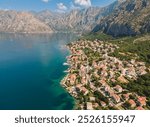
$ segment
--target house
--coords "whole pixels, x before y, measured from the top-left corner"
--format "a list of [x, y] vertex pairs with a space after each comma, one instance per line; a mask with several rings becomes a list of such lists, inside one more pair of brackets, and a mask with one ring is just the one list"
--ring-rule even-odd
[[79, 61], [78, 60], [78, 57], [76, 56], [72, 56], [71, 60], [75, 62]]
[[121, 102], [120, 101], [120, 97], [116, 94], [114, 94], [110, 97], [117, 103]]
[[144, 108], [140, 106], [135, 109], [137, 110], [144, 110]]
[[111, 71], [109, 73], [109, 78], [113, 78], [114, 77], [114, 73], [115, 72]]
[[131, 99], [128, 101], [131, 107], [134, 108], [136, 105], [135, 101]]
[[140, 68], [137, 73], [140, 75], [144, 75], [148, 73], [147, 72], [146, 73], [145, 68]]
[[81, 80], [82, 85], [83, 84], [87, 84], [87, 80], [85, 76], [83, 76]]
[[117, 85], [113, 88], [118, 92], [122, 92], [123, 90], [121, 86], [119, 85]]
[[95, 97], [90, 97], [90, 101], [94, 101], [94, 103], [96, 99], [95, 98]]
[[106, 85], [105, 87], [105, 91], [110, 91], [111, 89], [109, 85]]
[[97, 69], [99, 68], [96, 62], [94, 61], [93, 60], [92, 66]]
[[114, 84], [116, 81], [113, 77], [111, 80]]
[[81, 90], [82, 84], [77, 84], [76, 86], [76, 90], [79, 91]]
[[145, 106], [146, 104], [146, 97], [141, 97], [139, 96], [137, 100], [138, 104], [141, 106]]
[[73, 85], [75, 84], [76, 76], [76, 74], [71, 74], [70, 77], [70, 84]]
[[121, 71], [121, 73], [124, 77], [126, 74], [126, 69], [122, 68]]
[[109, 106], [113, 107], [114, 106], [116, 105], [111, 101], [109, 101]]
[[120, 76], [120, 78], [119, 76], [117, 80], [121, 83], [129, 83], [129, 81], [128, 80], [123, 77], [125, 76]]
[[145, 66], [145, 63], [143, 62], [138, 62], [137, 61], [138, 65], [143, 66]]
[[105, 94], [109, 96], [113, 95], [114, 93], [114, 92], [109, 85], [105, 85], [107, 86], [102, 87], [102, 90], [104, 90]]
[[104, 80], [102, 80], [98, 81], [102, 84], [100, 85], [107, 85], [106, 81]]
[[82, 65], [81, 64], [80, 71], [80, 76], [84, 76], [86, 73], [86, 67]]
[[91, 102], [87, 102], [87, 110], [93, 110], [93, 106]]
[[83, 94], [86, 95], [89, 93], [88, 89], [84, 88], [86, 87], [81, 87], [81, 89], [80, 89]]
[[128, 100], [129, 99], [129, 95], [131, 94], [126, 93], [128, 94], [124, 94], [122, 95], [125, 100]]
[[100, 101], [102, 107], [105, 107], [106, 105], [107, 104], [103, 101]]
[[98, 90], [97, 89], [94, 85], [94, 83], [90, 83], [90, 88], [94, 91]]
[[98, 103], [94, 103], [93, 106], [94, 108], [98, 108], [99, 106], [99, 104]]

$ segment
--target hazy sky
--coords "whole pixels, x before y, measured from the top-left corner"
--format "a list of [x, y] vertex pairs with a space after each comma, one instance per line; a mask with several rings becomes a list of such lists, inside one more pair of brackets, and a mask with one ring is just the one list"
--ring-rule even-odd
[[75, 8], [85, 8], [91, 6], [105, 6], [115, 1], [116, 0], [0, 0], [0, 9], [7, 9], [20, 10], [24, 10], [28, 11], [29, 10], [33, 10], [38, 11], [48, 9], [54, 11], [59, 11], [61, 12], [68, 11]]

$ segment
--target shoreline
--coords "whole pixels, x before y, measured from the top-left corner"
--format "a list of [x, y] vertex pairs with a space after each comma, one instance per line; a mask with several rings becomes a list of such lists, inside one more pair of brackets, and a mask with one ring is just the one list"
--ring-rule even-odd
[[[128, 84], [130, 79], [136, 80], [138, 75], [142, 75], [146, 74], [146, 67], [144, 62], [140, 62], [133, 58], [131, 61], [122, 61], [119, 59], [110, 55], [112, 53], [119, 48], [117, 45], [102, 41], [98, 40], [92, 41], [84, 40], [80, 40], [71, 43], [67, 45], [70, 53], [67, 57], [67, 61], [63, 65], [69, 66], [66, 72], [67, 72], [66, 76], [62, 79], [60, 83], [66, 90], [74, 99], [75, 101], [73, 110], [108, 110], [112, 109], [119, 110], [125, 110], [130, 109], [129, 107], [124, 106], [134, 100], [129, 97], [132, 96], [136, 96], [134, 101], [135, 105], [133, 108], [131, 104], [131, 108], [132, 109], [144, 109], [146, 106], [146, 97], [139, 96], [137, 93], [129, 91], [121, 86], [121, 84]], [[127, 71], [132, 70], [129, 74], [124, 73]], [[139, 103], [144, 103], [139, 107], [138, 108]], [[126, 65], [130, 67], [127, 69]], [[90, 61], [91, 57], [93, 61]], [[109, 71], [108, 68], [112, 68]], [[113, 84], [109, 83], [113, 82]], [[92, 57], [91, 56], [92, 53]]]
[[73, 96], [72, 95], [67, 89], [69, 87], [64, 83], [67, 81], [69, 74], [70, 70], [70, 66], [72, 66], [68, 63], [68, 59], [71, 55], [71, 52], [68, 46], [66, 44], [65, 48], [66, 47], [68, 51], [68, 55], [66, 57], [66, 62], [63, 63], [63, 66], [68, 66], [67, 70], [62, 71], [65, 73], [66, 73], [64, 77], [61, 79], [60, 84], [66, 91], [67, 93], [68, 91], [68, 94], [72, 97], [74, 101], [74, 105], [72, 109], [72, 110], [76, 110], [77, 108], [77, 101], [75, 97]]

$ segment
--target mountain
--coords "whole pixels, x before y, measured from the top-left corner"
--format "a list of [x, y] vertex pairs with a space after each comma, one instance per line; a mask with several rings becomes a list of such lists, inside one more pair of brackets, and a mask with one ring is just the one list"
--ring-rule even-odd
[[38, 33], [61, 32], [72, 32], [87, 33], [92, 31], [93, 32], [103, 32], [114, 36], [135, 35], [143, 33], [150, 32], [150, 0], [118, 0], [113, 3], [105, 7], [99, 8], [101, 7], [91, 7], [83, 9], [77, 9], [70, 11], [72, 12], [62, 13], [54, 12], [47, 10], [36, 12], [32, 11], [28, 12], [6, 11], [0, 11], [0, 32], [9, 32], [32, 33]]
[[34, 16], [29, 13], [25, 12], [9, 11], [5, 11], [1, 10], [0, 13], [0, 32], [11, 32], [15, 33], [13, 32], [20, 33], [47, 33], [52, 32], [52, 29], [48, 26], [39, 20], [34, 17]]
[[67, 27], [68, 22], [67, 24], [65, 20], [66, 14], [67, 13], [61, 13], [53, 12], [49, 10], [44, 10], [44, 11], [33, 13], [32, 11], [32, 13], [36, 18], [47, 25], [51, 28], [52, 28], [53, 31], [64, 31], [68, 30]]
[[33, 12], [31, 12], [36, 18], [43, 22], [55, 31], [69, 31], [78, 32], [82, 33], [89, 32], [96, 26], [99, 20], [103, 17], [109, 15], [117, 6], [118, 8], [119, 2], [115, 2], [110, 5], [106, 7], [101, 8], [99, 7], [91, 7], [84, 9], [77, 9], [70, 11], [72, 12], [64, 13], [55, 13], [48, 10], [42, 11], [37, 13]]
[[91, 7], [83, 9], [77, 9], [70, 11], [72, 12], [63, 13], [51, 12], [53, 11], [46, 10], [39, 12], [32, 11], [28, 12], [8, 11], [6, 11], [0, 10], [0, 32], [7, 32], [26, 33], [40, 33], [59, 32], [76, 32], [85, 33], [89, 32], [98, 24], [101, 19], [102, 18], [106, 16], [111, 14], [115, 8], [119, 6], [120, 3], [119, 2], [115, 2], [110, 5], [106, 7], [101, 8], [99, 7]]
[[104, 17], [100, 20], [99, 21], [98, 25], [96, 25], [92, 31], [93, 32], [102, 32], [115, 36], [124, 36], [141, 34], [143, 33], [150, 32], [150, 0], [125, 0], [123, 1], [117, 1], [121, 3], [120, 4], [111, 14]]

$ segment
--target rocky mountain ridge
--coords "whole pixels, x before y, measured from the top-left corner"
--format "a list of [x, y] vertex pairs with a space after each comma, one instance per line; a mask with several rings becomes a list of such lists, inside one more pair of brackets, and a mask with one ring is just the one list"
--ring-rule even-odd
[[150, 32], [150, 0], [118, 0], [113, 3], [107, 6], [102, 8], [98, 7], [88, 7], [90, 8], [72, 10], [71, 12], [63, 13], [51, 12], [53, 11], [46, 10], [39, 12], [32, 12], [34, 11], [28, 12], [6, 11], [0, 10], [0, 32], [4, 32], [35, 33], [39, 33], [62, 32], [69, 32], [88, 33], [92, 31], [93, 32], [101, 32], [115, 36], [122, 36], [135, 35]]
[[1, 10], [0, 13], [0, 32], [15, 33], [47, 33], [52, 32], [52, 29], [44, 23], [37, 19], [32, 15], [26, 12], [9, 11], [5, 11]]
[[102, 18], [93, 30], [92, 32], [105, 32], [103, 33], [109, 34], [115, 36], [122, 36], [135, 35], [150, 32], [150, 0], [125, 0], [127, 1], [123, 1], [115, 11], [111, 14], [107, 16]]
[[77, 9], [67, 13], [59, 13], [46, 10], [39, 12], [29, 11], [31, 12], [19, 12], [12, 10], [14, 11], [8, 11], [0, 10], [0, 32], [4, 32], [33, 33], [39, 33], [60, 32], [67, 32], [65, 31], [74, 32], [79, 32], [81, 33], [90, 32], [100, 19], [105, 16], [110, 14], [113, 10], [113, 9], [117, 7], [119, 2], [115, 2], [110, 5], [106, 7], [101, 8], [99, 7], [91, 7], [84, 9]]
[[49, 26], [55, 31], [65, 31], [82, 32], [80, 33], [86, 32], [90, 32], [95, 25], [97, 25], [97, 22], [103, 17], [112, 13], [115, 8], [120, 4], [118, 1], [115, 2], [106, 7], [101, 8], [99, 7], [91, 7], [84, 9], [76, 9], [71, 11], [71, 12], [63, 14], [58, 13], [54, 13], [48, 10], [42, 11], [38, 13], [32, 13], [35, 17], [43, 22]]

